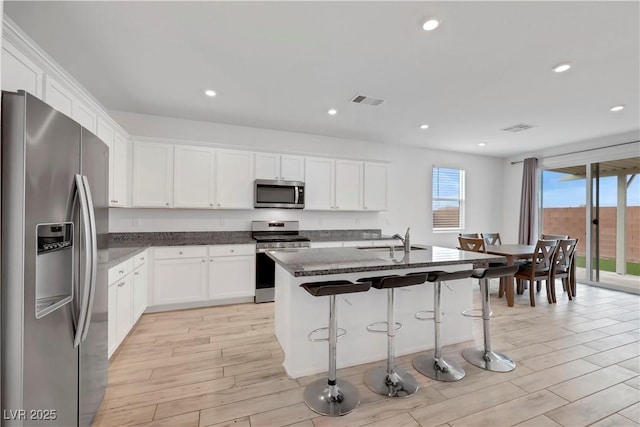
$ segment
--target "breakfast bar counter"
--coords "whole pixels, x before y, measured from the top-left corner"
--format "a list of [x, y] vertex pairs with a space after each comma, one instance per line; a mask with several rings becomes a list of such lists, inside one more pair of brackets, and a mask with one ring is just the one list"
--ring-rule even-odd
[[[340, 280], [355, 282], [361, 278], [441, 270], [449, 272], [472, 269], [475, 262], [504, 261], [503, 257], [434, 246], [416, 245], [407, 253], [400, 246], [392, 250], [387, 247], [300, 249], [267, 252], [276, 261], [275, 282], [275, 334], [285, 354], [284, 367], [290, 377], [296, 378], [326, 371], [328, 354], [322, 345], [308, 340], [308, 335], [312, 330], [328, 326], [328, 297], [315, 298], [299, 287], [301, 283]], [[384, 334], [369, 333], [366, 329], [367, 324], [386, 320], [387, 291], [372, 289], [367, 292], [337, 297], [337, 325], [348, 333], [339, 340], [337, 362], [338, 368], [386, 359], [387, 345]], [[396, 320], [404, 325], [396, 334], [396, 352], [398, 356], [432, 349], [434, 344], [433, 329], [431, 322], [418, 321], [414, 316], [415, 312], [433, 309], [433, 284], [428, 283], [399, 289], [395, 296]], [[442, 330], [442, 344], [449, 345], [473, 339], [470, 319], [461, 315], [462, 311], [472, 307], [472, 283], [470, 278], [449, 283], [443, 290], [443, 311], [447, 313]]]

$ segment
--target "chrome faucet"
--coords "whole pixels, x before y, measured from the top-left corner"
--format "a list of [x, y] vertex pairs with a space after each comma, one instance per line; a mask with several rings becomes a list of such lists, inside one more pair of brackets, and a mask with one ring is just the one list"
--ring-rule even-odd
[[411, 247], [410, 238], [410, 227], [408, 227], [406, 232], [404, 238], [398, 234], [393, 234], [392, 239], [397, 239], [401, 240], [404, 246], [404, 251], [406, 252], [410, 252]]

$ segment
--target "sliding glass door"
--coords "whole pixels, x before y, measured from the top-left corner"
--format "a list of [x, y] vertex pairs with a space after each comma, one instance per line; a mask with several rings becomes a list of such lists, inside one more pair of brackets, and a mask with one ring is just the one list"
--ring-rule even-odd
[[636, 175], [640, 172], [640, 157], [551, 169], [542, 171], [541, 216], [541, 232], [545, 234], [566, 234], [573, 238], [580, 238], [576, 256], [577, 278], [579, 282], [640, 293], [640, 178], [636, 179]]

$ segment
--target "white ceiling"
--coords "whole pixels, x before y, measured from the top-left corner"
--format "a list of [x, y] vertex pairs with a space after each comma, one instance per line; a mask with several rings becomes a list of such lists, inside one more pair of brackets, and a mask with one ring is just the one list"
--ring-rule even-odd
[[[505, 156], [640, 129], [640, 2], [534, 2], [126, 2], [4, 2], [4, 12], [109, 109], [148, 114], [311, 133], [394, 144], [405, 144], [497, 156]], [[350, 99], [358, 93], [386, 99], [380, 107], [350, 104]], [[421, 22], [434, 15], [443, 23], [433, 32], [422, 31]], [[520, 123], [535, 125], [531, 130], [511, 134], [500, 129]], [[552, 66], [568, 61], [574, 66], [563, 75], [552, 72]], [[625, 111], [610, 113], [610, 106], [626, 103]], [[219, 96], [209, 99], [202, 92], [211, 87]], [[326, 114], [330, 107], [340, 111], [334, 118]], [[427, 131], [418, 129], [423, 122], [431, 125]]]

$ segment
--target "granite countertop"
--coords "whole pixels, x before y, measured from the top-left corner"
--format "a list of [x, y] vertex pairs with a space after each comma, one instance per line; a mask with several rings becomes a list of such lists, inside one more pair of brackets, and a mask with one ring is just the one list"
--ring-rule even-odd
[[[151, 246], [187, 246], [241, 244], [256, 244], [249, 231], [219, 231], [215, 232], [150, 232], [128, 233], [110, 233], [109, 238], [109, 269]], [[303, 230], [299, 233], [313, 241], [321, 242], [328, 241], [362, 241], [391, 239], [390, 235], [382, 235], [379, 229], [367, 229], [363, 230]]]
[[132, 257], [145, 250], [149, 246], [139, 246], [135, 247], [134, 246], [130, 247], [114, 248], [109, 248], [109, 260], [108, 267], [111, 268], [120, 263]]
[[374, 249], [366, 250], [354, 248], [332, 248], [293, 250], [270, 252], [266, 253], [295, 277], [310, 276], [403, 269], [452, 265], [457, 264], [472, 264], [478, 262], [484, 262], [505, 261], [504, 257], [435, 246], [419, 245], [414, 245], [415, 249], [406, 254], [400, 247], [392, 254], [389, 249]]

